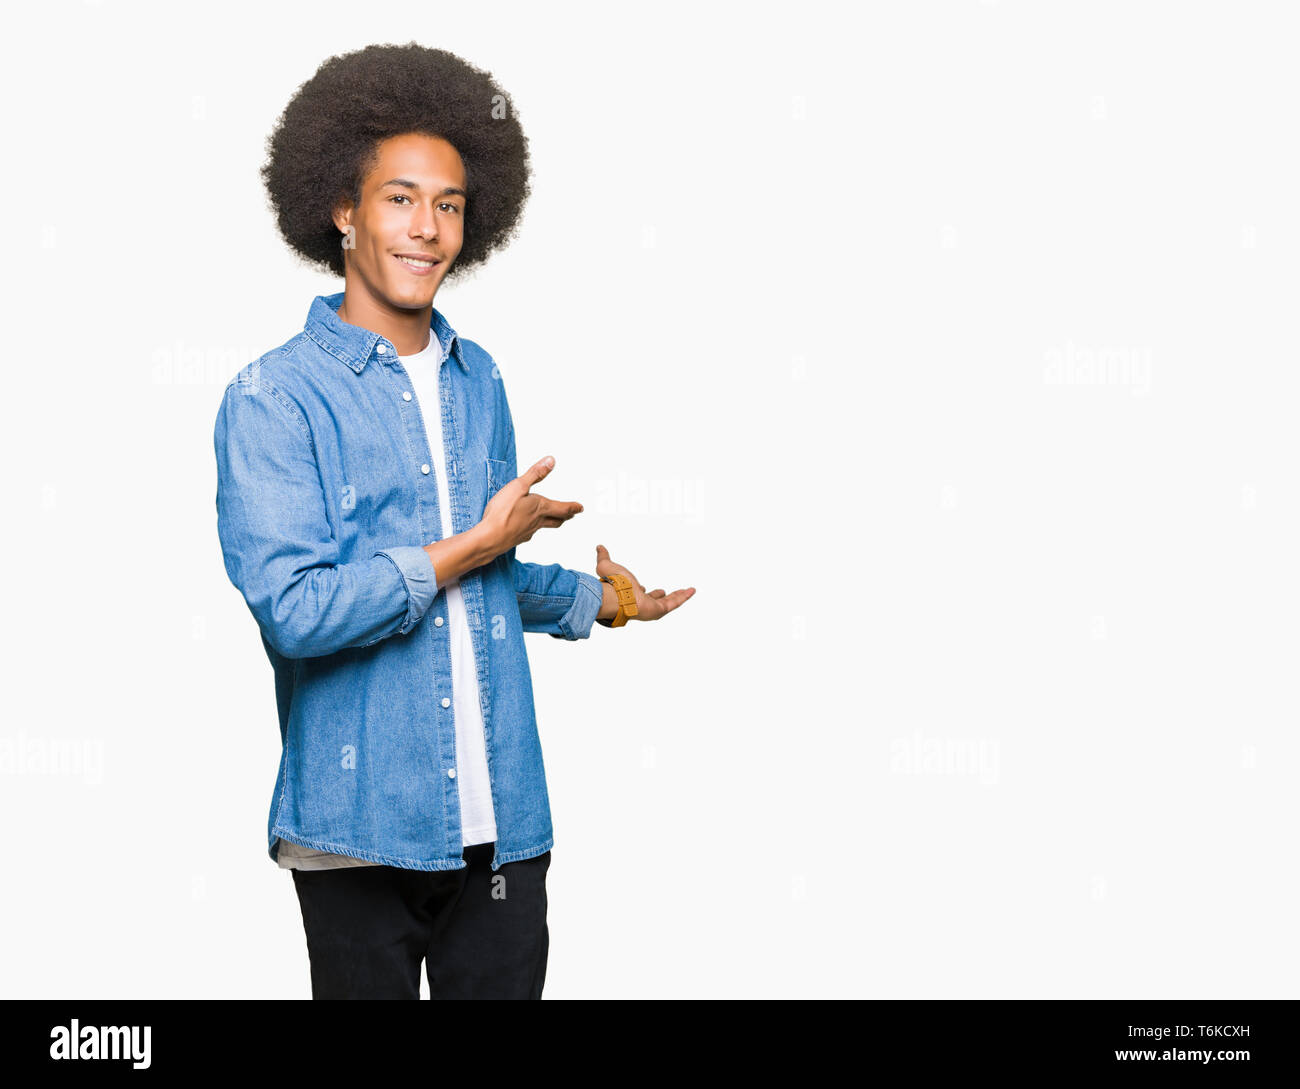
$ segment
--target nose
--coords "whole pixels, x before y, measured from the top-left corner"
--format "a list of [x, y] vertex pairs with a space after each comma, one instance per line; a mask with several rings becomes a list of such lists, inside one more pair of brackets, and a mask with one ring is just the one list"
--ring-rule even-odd
[[438, 236], [437, 231], [437, 219], [431, 206], [421, 205], [418, 213], [411, 218], [411, 233], [428, 241], [436, 241]]

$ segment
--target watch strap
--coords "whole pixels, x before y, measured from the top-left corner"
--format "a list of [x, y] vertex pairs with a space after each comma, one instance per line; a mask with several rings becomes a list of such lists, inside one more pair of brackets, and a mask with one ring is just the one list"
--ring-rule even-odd
[[610, 576], [599, 576], [600, 581], [611, 584], [616, 591], [618, 604], [618, 611], [612, 619], [597, 621], [604, 626], [615, 628], [623, 626], [630, 617], [637, 615], [637, 608], [635, 602], [635, 589], [631, 580], [620, 573], [616, 573]]

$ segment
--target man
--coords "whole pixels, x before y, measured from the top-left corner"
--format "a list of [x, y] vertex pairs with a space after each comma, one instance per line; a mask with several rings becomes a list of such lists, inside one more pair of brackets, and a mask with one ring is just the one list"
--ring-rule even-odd
[[270, 857], [292, 872], [306, 932], [314, 997], [418, 997], [422, 962], [433, 997], [541, 997], [548, 950], [545, 880], [554, 838], [523, 633], [586, 639], [593, 625], [660, 619], [693, 595], [694, 589], [648, 591], [600, 545], [594, 574], [516, 560], [516, 545], [571, 519], [583, 506], [530, 492], [555, 466], [546, 456], [518, 476], [514, 427], [501, 373], [484, 348], [458, 335], [432, 302], [440, 284], [508, 243], [528, 192], [529, 162], [524, 134], [491, 76], [449, 53], [412, 44], [369, 48], [330, 59], [298, 91], [276, 126], [263, 174], [282, 235], [299, 254], [344, 278], [344, 292], [313, 299], [303, 331], [241, 370], [226, 387], [215, 424], [218, 529], [227, 572], [257, 620], [274, 673], [283, 749], [267, 827]]

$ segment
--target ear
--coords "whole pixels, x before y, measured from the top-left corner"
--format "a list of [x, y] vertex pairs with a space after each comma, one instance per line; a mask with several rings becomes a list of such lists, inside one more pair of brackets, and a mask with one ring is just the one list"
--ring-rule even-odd
[[331, 214], [333, 222], [341, 234], [346, 232], [347, 228], [351, 225], [354, 207], [351, 201], [346, 199], [341, 199], [335, 204]]

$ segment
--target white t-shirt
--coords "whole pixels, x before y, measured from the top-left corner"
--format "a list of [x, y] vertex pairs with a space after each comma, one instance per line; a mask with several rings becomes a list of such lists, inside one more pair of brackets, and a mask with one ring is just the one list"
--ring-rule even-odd
[[[440, 584], [438, 589], [445, 592], [447, 611], [447, 635], [451, 655], [456, 755], [456, 772], [464, 846], [492, 841], [497, 837], [487, 764], [485, 738], [476, 665], [464, 600], [457, 578]], [[411, 381], [413, 400], [422, 416], [436, 474], [442, 540], [454, 534], [450, 519], [450, 499], [442, 434], [439, 383], [442, 358], [441, 342], [431, 332], [427, 346], [415, 355], [398, 356]], [[334, 853], [317, 851], [280, 838], [277, 862], [283, 868], [316, 869], [350, 865], [378, 865], [369, 861]], [[421, 624], [433, 624], [434, 618], [426, 614]]]

